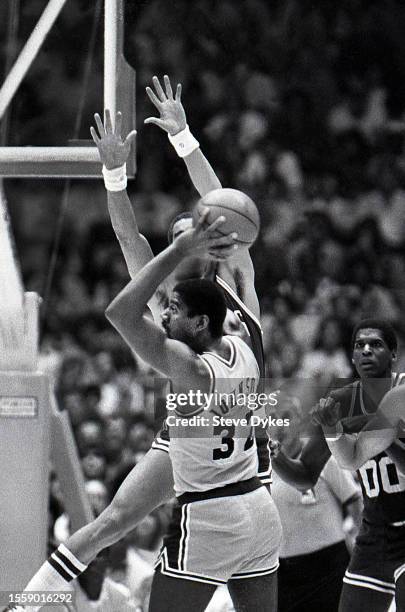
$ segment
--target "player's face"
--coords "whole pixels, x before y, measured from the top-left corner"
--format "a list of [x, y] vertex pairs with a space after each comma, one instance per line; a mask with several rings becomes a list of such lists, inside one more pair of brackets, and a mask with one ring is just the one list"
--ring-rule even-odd
[[168, 337], [177, 340], [184, 342], [189, 345], [192, 344], [193, 339], [195, 336], [195, 317], [190, 317], [188, 313], [188, 308], [177, 292], [174, 292], [170, 298], [168, 306], [162, 313], [162, 324]]
[[394, 355], [385, 342], [382, 332], [377, 329], [361, 329], [356, 335], [353, 351], [352, 361], [360, 377], [369, 378], [373, 378], [384, 377], [390, 374]]

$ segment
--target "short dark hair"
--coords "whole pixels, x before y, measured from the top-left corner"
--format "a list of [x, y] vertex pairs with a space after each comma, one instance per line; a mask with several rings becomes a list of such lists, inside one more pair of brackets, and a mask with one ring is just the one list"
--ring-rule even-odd
[[173, 229], [175, 224], [179, 221], [183, 219], [192, 219], [193, 216], [191, 212], [185, 212], [178, 214], [170, 223], [168, 230], [167, 239], [168, 237], [168, 242], [170, 245], [173, 241]]
[[211, 335], [215, 338], [220, 337], [223, 333], [223, 324], [225, 319], [227, 308], [223, 292], [213, 281], [206, 279], [190, 279], [179, 283], [174, 287], [173, 291], [178, 293], [188, 309], [189, 316], [203, 315], [207, 315], [209, 319], [209, 328]]
[[397, 351], [398, 342], [396, 333], [392, 325], [387, 320], [374, 318], [368, 318], [362, 320], [354, 327], [351, 340], [351, 347], [353, 351], [356, 336], [359, 331], [363, 329], [375, 329], [379, 330], [382, 334], [383, 338], [387, 345], [390, 351]]

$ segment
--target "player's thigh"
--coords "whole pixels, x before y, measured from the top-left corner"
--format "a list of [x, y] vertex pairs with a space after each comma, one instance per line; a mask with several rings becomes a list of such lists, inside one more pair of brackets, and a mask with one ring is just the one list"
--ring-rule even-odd
[[217, 587], [215, 585], [163, 575], [160, 571], [156, 571], [153, 580], [149, 608], [149, 612], [203, 612], [207, 606]]
[[387, 612], [391, 604], [393, 598], [390, 594], [381, 592], [376, 590], [343, 583], [343, 585], [339, 605], [339, 612]]
[[277, 601], [278, 597], [277, 590], [277, 571], [267, 575], [258, 577], [241, 579], [233, 579], [228, 582], [228, 587], [236, 612], [273, 612], [277, 612]]
[[131, 471], [125, 479], [118, 490], [113, 500], [112, 505], [115, 509], [119, 509], [122, 514], [127, 514], [133, 524], [137, 523], [159, 505], [167, 501], [174, 495], [172, 465], [168, 453], [159, 450], [151, 449], [135, 467]]

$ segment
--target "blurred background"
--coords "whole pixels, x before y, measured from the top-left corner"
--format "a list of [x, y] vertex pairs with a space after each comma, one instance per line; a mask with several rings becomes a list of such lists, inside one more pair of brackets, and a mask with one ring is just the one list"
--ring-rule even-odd
[[[144, 92], [153, 75], [169, 74], [174, 82], [183, 83], [183, 100], [191, 128], [224, 186], [245, 190], [257, 203], [262, 219], [262, 232], [252, 251], [261, 306], [268, 376], [275, 379], [295, 376], [316, 377], [329, 384], [333, 378], [351, 376], [350, 339], [352, 325], [365, 316], [384, 317], [394, 324], [404, 345], [405, 211], [405, 6], [400, 1], [347, 0], [335, 1], [277, 0], [194, 0], [143, 0], [128, 3], [124, 53], [137, 72], [137, 178], [128, 185], [139, 225], [156, 253], [165, 246], [168, 221], [176, 214], [191, 207], [197, 198], [185, 169], [158, 128], [143, 125], [143, 119], [156, 113]], [[101, 180], [72, 181], [67, 200], [63, 202], [64, 180], [6, 180], [6, 191], [25, 287], [44, 296], [40, 365], [54, 377], [60, 406], [70, 413], [85, 475], [95, 496], [107, 503], [120, 477], [146, 453], [154, 436], [148, 415], [154, 400], [154, 373], [134, 359], [104, 318], [104, 309], [129, 278], [108, 218], [105, 191]], [[93, 113], [102, 110], [102, 3], [91, 0], [68, 1], [15, 98], [10, 111], [7, 145], [62, 145], [72, 138], [88, 139]], [[0, 3], [0, 52], [4, 70], [7, 54], [17, 54], [46, 4], [45, 0], [21, 0], [13, 49], [5, 44], [9, 3]], [[60, 232], [55, 274], [49, 273], [56, 232]], [[62, 513], [56, 482], [53, 491], [54, 519]], [[157, 533], [165, 520], [155, 519]], [[398, 370], [405, 369], [400, 357]]]

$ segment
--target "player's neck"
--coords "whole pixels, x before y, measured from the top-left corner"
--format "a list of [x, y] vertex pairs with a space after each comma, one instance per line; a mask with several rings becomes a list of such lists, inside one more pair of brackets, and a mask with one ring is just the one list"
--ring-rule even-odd
[[370, 395], [379, 403], [384, 395], [389, 391], [392, 385], [392, 374], [391, 370], [385, 371], [385, 373], [378, 377], [372, 378], [361, 378], [361, 384], [364, 392], [368, 395]]

